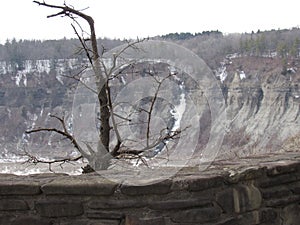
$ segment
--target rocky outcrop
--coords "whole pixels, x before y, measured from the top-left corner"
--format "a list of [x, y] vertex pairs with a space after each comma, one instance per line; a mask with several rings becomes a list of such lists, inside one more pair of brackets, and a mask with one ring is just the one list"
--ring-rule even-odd
[[286, 73], [282, 73], [282, 64], [279, 58], [249, 57], [239, 57], [228, 60], [226, 67], [226, 78], [223, 77], [223, 91], [227, 106], [226, 110], [228, 122], [227, 128], [228, 132], [225, 138], [222, 151], [223, 156], [236, 154], [243, 156], [266, 152], [278, 151], [284, 149], [285, 141], [290, 138], [298, 136], [300, 132], [300, 128], [299, 124], [300, 118], [300, 91], [299, 87], [300, 75], [300, 68], [299, 61], [291, 62], [290, 67]]
[[[221, 158], [241, 157], [261, 153], [276, 151], [295, 151], [300, 146], [294, 144], [300, 133], [299, 119], [300, 109], [300, 91], [299, 87], [300, 75], [300, 61], [296, 59], [288, 63], [284, 71], [281, 59], [268, 57], [250, 57], [233, 54], [223, 62], [222, 67], [215, 75], [220, 77], [220, 86], [223, 92], [227, 118], [221, 129], [225, 129], [226, 133], [219, 156]], [[24, 134], [24, 130], [39, 126], [56, 127], [56, 122], [48, 118], [49, 113], [68, 116], [72, 106], [72, 96], [75, 84], [74, 80], [66, 77], [78, 73], [85, 61], [74, 59], [66, 60], [46, 60], [26, 61], [21, 71], [6, 62], [0, 62], [0, 119], [1, 123], [0, 140], [3, 156], [12, 149], [16, 149], [16, 143], [27, 141], [29, 137]], [[200, 128], [199, 149], [204, 148], [209, 138], [211, 121], [209, 107], [203, 96], [193, 96], [197, 101], [201, 102], [202, 117], [200, 121]], [[40, 148], [48, 147], [59, 140], [49, 135], [42, 134], [30, 138], [34, 142], [40, 144]], [[186, 83], [186, 85], [194, 85]]]
[[[56, 122], [49, 119], [49, 113], [61, 115], [65, 114], [67, 116], [72, 104], [72, 88], [75, 84], [74, 80], [66, 77], [71, 74], [76, 74], [78, 70], [84, 62], [81, 62], [75, 59], [68, 59], [64, 60], [27, 60], [24, 64], [24, 68], [18, 70], [10, 64], [6, 62], [0, 62], [0, 119], [1, 125], [0, 136], [1, 152], [4, 158], [10, 152], [17, 152], [18, 144], [29, 138], [24, 134], [25, 130], [40, 126], [47, 126], [51, 127], [56, 126]], [[41, 135], [34, 140], [41, 143], [41, 146], [51, 145], [51, 136], [49, 141], [49, 136]]]

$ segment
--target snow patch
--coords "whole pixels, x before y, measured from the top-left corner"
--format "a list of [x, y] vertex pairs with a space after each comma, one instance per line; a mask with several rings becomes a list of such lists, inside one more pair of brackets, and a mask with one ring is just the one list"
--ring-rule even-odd
[[241, 80], [246, 79], [246, 75], [244, 71], [241, 71], [239, 77], [240, 75], [240, 78]]
[[20, 72], [18, 72], [14, 79], [15, 79], [15, 84], [18, 86], [20, 86], [20, 82], [22, 78], [22, 73]]
[[23, 133], [22, 136], [21, 143], [27, 143], [30, 141], [28, 141], [30, 137], [30, 135], [25, 133]]
[[126, 82], [123, 76], [120, 77], [120, 78], [123, 85], [126, 85]]
[[[23, 75], [31, 73], [39, 73], [37, 74], [45, 73], [49, 74], [51, 70], [51, 68], [55, 67], [63, 72], [67, 69], [74, 69], [79, 66], [81, 66], [81, 65], [76, 58], [72, 58], [74, 59], [65, 59], [51, 60], [47, 59], [37, 60], [26, 60], [23, 62], [24, 66], [24, 68], [18, 68], [19, 70], [17, 71], [18, 76], [18, 80], [16, 80], [16, 83], [20, 84], [20, 78], [21, 74]], [[4, 74], [16, 72], [14, 68], [16, 66], [12, 63], [8, 63], [5, 61], [0, 61], [0, 74], [4, 75]]]
[[24, 73], [30, 73], [33, 69], [33, 65], [32, 67], [33, 61], [29, 60], [26, 60], [24, 63], [24, 69], [21, 71]]
[[36, 62], [36, 66], [38, 73], [40, 73], [47, 72], [45, 73], [49, 74], [51, 69], [51, 65], [50, 60], [37, 60]]
[[297, 72], [297, 68], [291, 67], [292, 68], [287, 68], [287, 72], [292, 73], [296, 73]]
[[23, 83], [26, 88], [27, 85], [27, 78], [26, 74], [24, 74], [24, 78]]
[[23, 80], [23, 85], [26, 86], [27, 86], [27, 79], [26, 72], [22, 71], [18, 71], [15, 77], [14, 77], [11, 79], [15, 80], [15, 84], [19, 87], [22, 80]]
[[74, 69], [75, 65], [76, 65], [78, 60], [76, 59], [68, 59], [67, 63], [68, 61], [68, 65], [69, 69]]
[[58, 81], [62, 84], [64, 84], [62, 78], [62, 77], [65, 73], [65, 68], [61, 62], [59, 60], [59, 64], [60, 64], [56, 70], [56, 76], [55, 76]]
[[[186, 109], [186, 100], [185, 98], [186, 96], [184, 92], [184, 82], [179, 79], [175, 74], [174, 76], [175, 80], [178, 80], [182, 83], [179, 86], [181, 92], [180, 97], [180, 101], [178, 105], [177, 106], [176, 104], [174, 108], [170, 110], [170, 114], [172, 115], [172, 119], [174, 119], [174, 123], [171, 126], [173, 127], [168, 127], [171, 129], [168, 129], [170, 134], [172, 135], [175, 132], [181, 128], [180, 125], [183, 115]], [[154, 152], [154, 155], [156, 155], [162, 151], [169, 142], [169, 140], [166, 140], [157, 146]]]
[[[168, 67], [169, 73], [171, 75], [176, 75], [177, 73], [177, 71], [175, 67], [171, 66]], [[173, 76], [175, 77], [175, 80], [180, 80], [177, 76]]]
[[7, 107], [8, 116], [10, 120], [12, 113], [11, 115], [11, 110], [8, 108]]
[[225, 80], [228, 74], [227, 73], [225, 65], [224, 67], [219, 68], [217, 72], [217, 77], [219, 77], [220, 81], [223, 83]]
[[5, 61], [1, 61], [0, 64], [0, 74], [6, 74], [7, 72], [7, 66]]
[[29, 113], [29, 117], [28, 115], [30, 121], [32, 121], [32, 124], [27, 128], [29, 129], [33, 129], [35, 127], [37, 119], [38, 119], [38, 115], [34, 113], [34, 114]]
[[270, 55], [272, 57], [277, 57], [277, 52], [275, 51], [276, 52], [271, 52]]
[[62, 79], [62, 77], [59, 73], [58, 75], [57, 73], [56, 78], [63, 86], [64, 83]]
[[229, 60], [240, 57], [240, 54], [238, 53], [232, 53], [234, 54], [230, 54], [226, 55], [226, 59], [231, 59]]
[[42, 117], [44, 110], [44, 105], [42, 105], [40, 113], [40, 117]]
[[180, 123], [181, 121], [186, 108], [186, 105], [185, 94], [183, 90], [183, 81], [181, 85], [179, 85], [179, 86], [182, 91], [182, 92], [180, 96], [180, 101], [179, 105], [175, 106], [175, 110], [172, 110], [171, 113], [174, 117], [175, 119], [175, 123], [171, 131], [174, 132], [178, 129], [180, 128]]

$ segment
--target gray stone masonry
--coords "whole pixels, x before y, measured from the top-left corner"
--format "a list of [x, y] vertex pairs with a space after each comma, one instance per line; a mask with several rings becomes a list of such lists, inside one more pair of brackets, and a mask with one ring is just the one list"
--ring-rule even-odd
[[300, 152], [292, 152], [288, 153], [251, 157], [230, 161], [214, 161], [207, 170], [201, 171], [196, 167], [184, 167], [174, 176], [161, 182], [145, 186], [132, 186], [127, 184], [115, 183], [102, 177], [98, 174], [88, 174], [77, 176], [71, 176], [63, 174], [42, 174], [26, 176], [20, 176], [4, 174], [0, 175], [0, 225], [149, 225], [236, 225], [247, 225], [251, 224], [272, 225], [293, 225], [300, 224]]

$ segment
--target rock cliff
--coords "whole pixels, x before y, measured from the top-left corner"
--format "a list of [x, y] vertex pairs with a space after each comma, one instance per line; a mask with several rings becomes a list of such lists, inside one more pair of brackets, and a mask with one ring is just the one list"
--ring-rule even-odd
[[[57, 113], [61, 115], [65, 113], [67, 116], [72, 104], [72, 89], [75, 84], [74, 80], [66, 77], [71, 74], [76, 74], [82, 63], [75, 59], [60, 60], [26, 60], [22, 69], [14, 69], [10, 63], [0, 62], [0, 117], [1, 125], [0, 136], [1, 152], [3, 157], [8, 154], [17, 152], [18, 144], [25, 141], [29, 138], [24, 133], [25, 130], [40, 126], [56, 126], [54, 121], [49, 120], [49, 113], [53, 114]], [[52, 145], [52, 138], [47, 135], [38, 135], [34, 141], [41, 144], [40, 146]]]
[[[300, 132], [299, 120], [300, 108], [300, 91], [299, 87], [300, 77], [300, 60], [289, 61], [285, 69], [280, 58], [264, 57], [254, 57], [235, 55], [230, 55], [221, 63], [221, 67], [215, 70], [215, 74], [218, 79], [223, 92], [226, 105], [227, 120], [224, 126], [226, 133], [219, 156], [224, 158], [239, 157], [253, 154], [286, 150], [295, 150], [300, 146], [295, 144]], [[0, 62], [0, 117], [1, 125], [0, 136], [1, 152], [3, 156], [17, 151], [17, 147], [21, 140], [26, 142], [29, 137], [24, 134], [25, 129], [41, 126], [56, 126], [55, 122], [48, 118], [49, 113], [65, 114], [68, 118], [72, 105], [72, 95], [76, 84], [74, 80], [67, 77], [77, 73], [85, 62], [77, 59], [63, 59], [59, 60], [28, 60], [24, 62], [24, 68], [14, 68], [10, 63]], [[200, 146], [204, 146], [207, 141], [207, 133], [210, 129], [208, 112], [204, 113], [201, 122], [201, 129]], [[60, 140], [48, 134], [36, 136], [34, 141], [45, 148], [57, 144]]]
[[281, 59], [268, 57], [237, 57], [229, 58], [223, 63], [223, 67], [219, 74], [227, 107], [228, 131], [223, 144], [222, 154], [243, 156], [252, 154], [282, 150], [298, 150], [294, 148], [285, 149], [292, 137], [297, 137], [299, 134], [300, 93], [299, 84], [300, 79], [299, 60], [289, 61], [287, 68], [283, 68]]

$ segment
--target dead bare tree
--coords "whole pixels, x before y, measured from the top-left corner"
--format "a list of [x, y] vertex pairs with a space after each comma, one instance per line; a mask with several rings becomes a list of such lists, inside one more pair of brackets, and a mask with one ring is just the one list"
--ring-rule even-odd
[[[140, 159], [145, 163], [143, 159], [143, 154], [158, 145], [177, 138], [181, 132], [180, 130], [174, 130], [166, 132], [166, 128], [160, 131], [156, 138], [150, 139], [150, 129], [153, 110], [156, 103], [158, 94], [164, 81], [170, 78], [171, 74], [163, 78], [150, 74], [157, 86], [153, 97], [150, 101], [150, 105], [149, 109], [144, 109], [147, 115], [146, 128], [146, 146], [142, 148], [136, 148], [128, 147], [126, 143], [126, 137], [122, 137], [119, 131], [120, 118], [123, 121], [130, 121], [130, 119], [117, 114], [113, 104], [109, 82], [115, 78], [122, 74], [123, 66], [118, 65], [118, 61], [123, 53], [129, 48], [137, 48], [137, 44], [145, 40], [144, 39], [131, 42], [127, 42], [127, 45], [112, 56], [112, 62], [109, 68], [105, 63], [102, 56], [106, 49], [103, 46], [103, 51], [99, 53], [93, 18], [85, 13], [81, 10], [77, 10], [67, 4], [61, 5], [57, 5], [49, 4], [44, 1], [32, 1], [40, 6], [57, 9], [57, 13], [47, 16], [48, 18], [60, 16], [70, 18], [73, 22], [72, 26], [81, 44], [82, 51], [84, 51], [90, 63], [95, 79], [96, 88], [95, 90], [89, 86], [81, 79], [76, 74], [73, 78], [82, 84], [96, 95], [99, 103], [100, 113], [100, 126], [99, 139], [97, 145], [97, 149], [92, 149], [88, 143], [83, 143], [86, 148], [82, 149], [81, 145], [66, 127], [65, 119], [52, 114], [51, 117], [59, 121], [62, 129], [52, 128], [44, 128], [40, 127], [26, 131], [27, 134], [46, 131], [47, 132], [54, 132], [59, 134], [69, 140], [78, 151], [80, 155], [73, 158], [67, 158], [56, 160], [43, 161], [27, 153], [29, 160], [34, 163], [47, 163], [50, 165], [54, 163], [62, 163], [76, 161], [82, 158], [86, 158], [95, 170], [106, 169], [109, 165], [108, 160], [112, 158]], [[85, 20], [89, 27], [89, 33], [87, 38], [79, 34], [78, 27], [82, 32], [86, 34], [78, 21], [78, 18]], [[117, 142], [112, 147], [111, 136], [112, 131]]]

